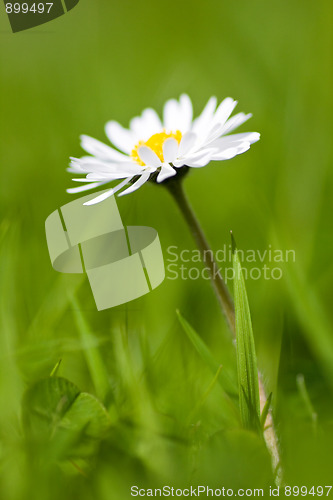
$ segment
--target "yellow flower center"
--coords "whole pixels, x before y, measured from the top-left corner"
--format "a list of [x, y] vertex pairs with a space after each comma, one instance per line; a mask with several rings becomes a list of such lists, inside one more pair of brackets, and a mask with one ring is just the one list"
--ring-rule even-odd
[[177, 140], [178, 144], [180, 143], [182, 137], [182, 133], [178, 130], [174, 133], [168, 133], [164, 130], [163, 132], [157, 133], [153, 135], [145, 142], [141, 140], [134, 148], [131, 153], [131, 156], [134, 161], [143, 167], [145, 164], [140, 158], [138, 153], [138, 149], [143, 146], [146, 146], [153, 150], [162, 162], [164, 162], [163, 151], [163, 145], [166, 139], [173, 138]]

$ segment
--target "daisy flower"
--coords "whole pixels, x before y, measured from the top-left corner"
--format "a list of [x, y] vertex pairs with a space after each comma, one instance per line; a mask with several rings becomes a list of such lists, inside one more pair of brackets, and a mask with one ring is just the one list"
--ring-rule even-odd
[[239, 113], [229, 118], [238, 102], [226, 97], [217, 107], [217, 98], [211, 97], [199, 116], [193, 120], [192, 100], [184, 93], [178, 100], [170, 99], [164, 104], [163, 122], [152, 108], [144, 109], [141, 116], [131, 119], [128, 130], [115, 121], [108, 122], [105, 127], [105, 132], [112, 146], [103, 143], [86, 135], [81, 135], [81, 146], [90, 155], [72, 159], [68, 171], [77, 174], [86, 174], [85, 178], [74, 178], [73, 181], [85, 183], [78, 187], [67, 189], [68, 193], [76, 193], [103, 186], [111, 181], [123, 179], [119, 184], [84, 204], [89, 205], [98, 203], [124, 188], [119, 196], [128, 194], [136, 190], [149, 180], [153, 180], [159, 183], [167, 182], [172, 176], [182, 175], [192, 168], [202, 168], [210, 162], [230, 159], [248, 150], [253, 143], [259, 140], [260, 134], [255, 132], [228, 135], [232, 131], [250, 118], [251, 114]]

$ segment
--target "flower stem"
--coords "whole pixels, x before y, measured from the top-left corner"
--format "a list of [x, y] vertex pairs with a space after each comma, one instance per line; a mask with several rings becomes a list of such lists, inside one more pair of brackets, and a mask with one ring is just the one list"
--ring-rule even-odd
[[209, 245], [192, 208], [185, 194], [182, 183], [178, 178], [174, 182], [170, 181], [166, 186], [176, 202], [186, 221], [195, 240], [204, 262], [206, 262], [209, 269], [211, 279], [215, 292], [220, 303], [227, 322], [231, 331], [235, 334], [235, 315], [233, 302], [226, 285], [224, 282], [214, 258], [213, 253]]
[[[182, 180], [178, 179], [172, 179], [164, 184], [173, 197], [184, 217], [201, 254], [203, 260], [209, 268], [212, 284], [231, 332], [235, 341], [236, 335], [235, 313], [234, 304], [214, 258], [212, 250], [209, 245], [203, 231], [187, 198], [183, 187]], [[263, 434], [268, 449], [271, 455], [272, 465], [273, 471], [276, 475], [276, 480], [277, 484], [281, 484], [282, 480], [281, 474], [279, 452], [277, 438], [274, 427], [272, 415], [271, 411], [268, 411]], [[267, 398], [266, 393], [260, 372], [258, 372], [259, 386], [260, 406], [261, 412], [266, 404]]]

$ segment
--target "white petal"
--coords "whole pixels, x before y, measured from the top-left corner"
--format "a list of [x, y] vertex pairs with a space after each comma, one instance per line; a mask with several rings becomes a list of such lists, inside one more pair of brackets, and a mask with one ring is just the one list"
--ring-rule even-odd
[[87, 179], [89, 179], [92, 181], [101, 181], [108, 182], [114, 180], [125, 178], [135, 175], [135, 174], [129, 172], [125, 172], [121, 173], [120, 172], [114, 173], [106, 173], [92, 172], [94, 173], [90, 173], [87, 175]]
[[178, 160], [178, 159], [173, 162], [173, 166], [177, 168], [179, 168], [183, 166], [183, 165], [187, 165], [189, 166], [193, 163], [200, 160], [208, 154], [212, 154], [216, 152], [217, 150], [216, 148], [212, 149], [208, 149], [197, 151], [182, 158]]
[[192, 121], [193, 111], [192, 107], [192, 103], [188, 95], [182, 94], [180, 97], [179, 102], [174, 99], [169, 100], [165, 103], [163, 116], [164, 118], [164, 126], [167, 132], [174, 132], [179, 129], [182, 133], [186, 133], [190, 129]]
[[237, 101], [234, 101], [232, 98], [228, 97], [223, 100], [218, 107], [215, 113], [214, 118], [214, 123], [219, 123], [222, 125], [224, 125], [226, 121], [229, 117], [237, 104]]
[[109, 146], [89, 136], [85, 135], [80, 135], [81, 143], [81, 147], [86, 151], [92, 155], [97, 157], [103, 160], [120, 161], [128, 161], [128, 157], [119, 152], [115, 150]]
[[217, 151], [216, 148], [212, 149], [208, 149], [197, 152], [190, 155], [181, 160], [174, 163], [174, 166], [178, 168], [184, 165], [184, 164], [188, 166], [202, 166], [207, 164], [210, 160], [213, 154]]
[[142, 122], [144, 123], [147, 136], [147, 140], [151, 135], [153, 135], [162, 131], [163, 127], [160, 119], [155, 110], [151, 109], [152, 108], [148, 108], [143, 111], [142, 116]]
[[132, 132], [135, 137], [137, 142], [140, 140], [147, 140], [147, 134], [149, 133], [146, 129], [144, 122], [143, 122], [141, 117], [135, 117], [131, 119], [130, 124], [130, 128]]
[[81, 174], [85, 173], [83, 169], [81, 167], [79, 163], [72, 161], [71, 161], [69, 165], [70, 165], [66, 170], [69, 172], [74, 173]]
[[197, 135], [192, 132], [187, 132], [187, 133], [183, 135], [179, 145], [179, 149], [178, 153], [179, 157], [181, 157], [186, 154], [191, 150], [195, 143], [197, 139]]
[[225, 123], [228, 118], [237, 104], [237, 102], [230, 98], [226, 98], [219, 106], [216, 112], [212, 121], [213, 125], [206, 136], [206, 138], [203, 133], [203, 138], [202, 144], [209, 144], [216, 139], [221, 136]]
[[174, 176], [176, 173], [176, 171], [169, 165], [165, 163], [164, 165], [163, 163], [161, 170], [158, 175], [157, 178], [157, 182], [159, 183], [166, 179], [167, 178]]
[[208, 101], [202, 112], [194, 121], [192, 127], [192, 131], [196, 133], [199, 136], [204, 133], [205, 133], [207, 129], [210, 125], [213, 118], [214, 112], [216, 108], [217, 101], [216, 97], [211, 97]]
[[173, 164], [172, 166], [177, 169], [182, 167], [187, 164], [187, 158], [180, 158], [182, 159], [178, 159], [174, 160]]
[[100, 173], [105, 172], [103, 173], [113, 172], [112, 168], [107, 168], [103, 166], [101, 166], [97, 164], [88, 165], [82, 164], [80, 167], [80, 171], [76, 170], [74, 171], [77, 173], [83, 173], [87, 174], [93, 172]]
[[104, 201], [107, 198], [113, 195], [118, 191], [124, 187], [131, 180], [131, 176], [123, 181], [113, 188], [106, 192], [89, 201], [84, 203], [84, 205], [93, 205], [100, 202]]
[[215, 124], [214, 124], [212, 128], [205, 134], [202, 135], [201, 141], [201, 145], [202, 147], [207, 144], [208, 144], [220, 136], [220, 132], [222, 127], [219, 123]]
[[170, 99], [165, 103], [163, 112], [163, 116], [164, 126], [168, 132], [176, 131], [178, 128], [180, 111], [179, 113], [179, 105], [178, 101], [174, 99]]
[[72, 181], [77, 182], [81, 182], [85, 183], [87, 182], [91, 183], [92, 181], [91, 179], [87, 178], [72, 178]]
[[122, 127], [118, 122], [114, 121], [109, 121], [105, 126], [105, 132], [110, 141], [119, 149], [127, 153], [131, 153], [137, 141], [132, 131], [129, 130]]
[[130, 122], [130, 128], [136, 137], [137, 141], [141, 140], [145, 141], [149, 139], [154, 134], [162, 132], [163, 128], [161, 121], [155, 110], [148, 108], [143, 111], [142, 116], [133, 118]]
[[225, 124], [222, 131], [221, 135], [224, 135], [230, 132], [244, 123], [253, 116], [252, 115], [251, 113], [245, 115], [245, 114], [241, 112], [230, 118]]
[[100, 162], [96, 159], [93, 157], [91, 157], [91, 162], [84, 161], [82, 162], [72, 162], [71, 165], [73, 168], [72, 172], [73, 170], [77, 173], [103, 172], [110, 172], [114, 171], [112, 164], [110, 165], [106, 163]]
[[231, 98], [225, 98], [221, 103], [217, 109], [212, 121], [213, 125], [206, 136], [204, 133], [202, 134], [203, 138], [202, 143], [207, 144], [221, 136], [225, 123], [228, 118], [237, 104], [237, 101], [235, 101]]
[[230, 147], [228, 148], [223, 151], [214, 154], [212, 158], [212, 160], [217, 161], [227, 160], [232, 158], [247, 151], [249, 149], [250, 149], [251, 144], [248, 142], [244, 142], [239, 145], [240, 146]]
[[106, 164], [107, 165], [101, 164], [98, 165], [92, 170], [89, 171], [93, 173], [95, 172], [109, 174], [113, 175], [114, 174], [119, 174], [124, 177], [123, 173], [128, 174], [125, 176], [134, 175], [138, 175], [142, 171], [143, 167], [135, 162], [131, 161], [129, 162]]
[[111, 188], [110, 190], [104, 193], [89, 201], [82, 204], [88, 206], [96, 204], [103, 201], [114, 194], [113, 190]]
[[140, 158], [147, 166], [151, 166], [157, 168], [161, 165], [161, 161], [154, 151], [150, 148], [146, 146], [142, 146], [138, 148], [138, 154]]
[[179, 103], [179, 122], [177, 126], [177, 130], [179, 130], [183, 133], [186, 133], [190, 128], [192, 123], [193, 113], [192, 103], [191, 100], [187, 94], [183, 94], [180, 96]]
[[227, 140], [235, 142], [236, 141], [247, 141], [251, 143], [251, 144], [257, 142], [260, 138], [260, 134], [256, 132], [249, 132], [245, 133], [241, 133], [229, 135], [222, 138], [220, 139], [223, 140]]
[[218, 139], [217, 139], [210, 143], [210, 147], [215, 147], [219, 149], [224, 149], [230, 145], [237, 146], [244, 142], [252, 144], [260, 140], [260, 134], [255, 132], [251, 132], [249, 133], [245, 133], [233, 134], [229, 136], [224, 136]]
[[100, 160], [94, 157], [88, 156], [90, 157], [83, 157], [79, 159], [75, 158], [71, 158], [71, 167], [73, 167], [75, 172], [80, 173], [90, 173], [94, 172], [103, 173], [108, 173], [127, 172], [134, 175], [141, 171], [142, 167], [134, 162], [135, 161], [130, 161], [118, 163], [113, 163]]
[[77, 187], [73, 188], [70, 188], [66, 190], [68, 194], [69, 193], [72, 194], [84, 191], [95, 188], [101, 185], [103, 183], [99, 182], [90, 182], [90, 184]]
[[200, 168], [206, 166], [212, 159], [212, 155], [211, 153], [207, 153], [206, 155], [200, 157], [200, 158], [189, 160], [186, 163], [187, 166], [195, 168]]
[[83, 172], [89, 172], [97, 168], [107, 171], [112, 170], [113, 165], [120, 165], [117, 163], [115, 164], [110, 162], [104, 161], [92, 156], [86, 156], [81, 158], [77, 158], [71, 157], [70, 167], [77, 168]]
[[121, 196], [129, 194], [138, 189], [149, 179], [150, 175], [150, 173], [148, 172], [144, 172], [139, 179], [135, 182], [128, 188], [118, 195], [119, 196]]
[[164, 141], [163, 146], [163, 154], [164, 162], [167, 163], [171, 163], [176, 159], [178, 151], [178, 143], [176, 139], [172, 138], [169, 138]]

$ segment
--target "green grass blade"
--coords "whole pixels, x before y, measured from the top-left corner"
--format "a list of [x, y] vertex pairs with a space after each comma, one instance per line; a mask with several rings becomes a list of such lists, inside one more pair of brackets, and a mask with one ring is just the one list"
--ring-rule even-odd
[[75, 320], [83, 347], [84, 354], [96, 392], [97, 397], [103, 401], [105, 397], [110, 389], [110, 386], [106, 369], [98, 347], [95, 344], [95, 337], [91, 331], [89, 326], [82, 312], [81, 312], [79, 303], [76, 298], [72, 295], [71, 300], [73, 307], [73, 311]]
[[257, 364], [251, 318], [249, 306], [242, 269], [233, 238], [234, 290], [235, 309], [236, 323], [237, 355], [237, 364], [239, 391], [239, 401], [241, 418], [243, 426], [248, 429], [258, 430], [260, 419], [260, 405]]
[[216, 384], [220, 375], [222, 369], [222, 365], [220, 365], [208, 388], [203, 395], [195, 407], [190, 414], [189, 419], [188, 417], [188, 422], [191, 423], [198, 412], [202, 406], [204, 406], [205, 402], [209, 396]]
[[60, 358], [59, 360], [56, 364], [52, 370], [50, 374], [50, 377], [54, 377], [57, 376], [58, 371], [60, 367], [62, 361]]
[[304, 403], [304, 405], [310, 418], [312, 422], [314, 433], [316, 433], [317, 429], [317, 421], [318, 417], [316, 412], [312, 404], [307, 388], [305, 383], [305, 379], [303, 374], [299, 374], [296, 378], [297, 386], [301, 397]]
[[272, 392], [271, 392], [268, 397], [265, 404], [261, 414], [261, 418], [260, 422], [261, 426], [261, 429], [264, 430], [267, 417], [270, 409], [272, 398]]
[[[319, 291], [309, 279], [306, 272], [298, 260], [282, 263], [283, 268], [283, 275], [290, 301], [290, 305], [294, 310], [302, 329], [302, 334], [322, 368], [332, 389], [333, 387], [333, 340], [332, 331], [333, 327], [329, 312]], [[272, 239], [276, 248], [286, 248], [287, 244], [281, 235], [278, 235], [272, 230]], [[329, 269], [325, 269], [329, 274]]]
[[215, 378], [217, 374], [217, 380], [223, 391], [224, 401], [225, 405], [224, 406], [226, 411], [231, 410], [231, 416], [239, 422], [239, 412], [230, 396], [236, 393], [236, 388], [228, 374], [224, 372], [223, 367], [215, 360], [210, 351], [198, 334], [187, 321], [183, 317], [177, 309], [177, 316], [184, 331], [201, 358], [210, 369]]
[[217, 362], [204, 342], [199, 335], [181, 314], [178, 310], [176, 312], [181, 325], [184, 331], [187, 335], [192, 344], [199, 355], [205, 363], [210, 369], [214, 376], [219, 370], [219, 375], [218, 380], [222, 388], [229, 394], [233, 395], [237, 393], [237, 389], [234, 383], [229, 375], [224, 370], [220, 370], [220, 363]]

